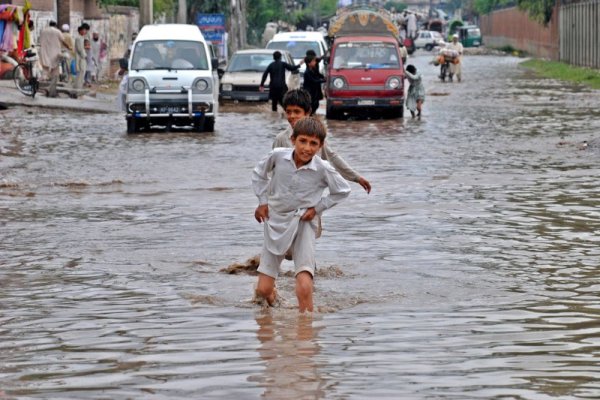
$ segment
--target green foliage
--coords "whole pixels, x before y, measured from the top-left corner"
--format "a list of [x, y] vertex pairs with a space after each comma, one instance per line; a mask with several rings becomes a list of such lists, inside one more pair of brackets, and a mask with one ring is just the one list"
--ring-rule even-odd
[[406, 9], [408, 7], [407, 6], [404, 2], [400, 1], [388, 1], [384, 4], [384, 8], [387, 10], [391, 10], [393, 6], [396, 12], [400, 12]]
[[518, 7], [529, 14], [530, 18], [546, 26], [550, 21], [552, 16], [553, 8], [555, 4], [555, 0], [517, 0]]
[[473, 8], [480, 14], [487, 14], [497, 9], [514, 6], [516, 5], [520, 9], [528, 13], [529, 17], [533, 20], [545, 25], [549, 22], [552, 16], [553, 9], [556, 0], [474, 0]]
[[524, 67], [532, 70], [544, 77], [572, 82], [584, 85], [589, 86], [595, 89], [600, 89], [600, 71], [591, 69], [573, 66], [562, 62], [547, 61], [536, 59], [531, 59], [520, 64]]

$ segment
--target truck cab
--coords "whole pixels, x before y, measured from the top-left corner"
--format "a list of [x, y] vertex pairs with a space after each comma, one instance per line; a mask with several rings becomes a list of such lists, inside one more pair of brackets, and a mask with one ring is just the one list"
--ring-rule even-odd
[[362, 9], [350, 11], [340, 16], [330, 24], [329, 34], [333, 38], [327, 70], [326, 92], [327, 96], [326, 113], [328, 119], [339, 119], [347, 113], [359, 112], [369, 117], [378, 117], [382, 116], [402, 118], [404, 111], [404, 68], [400, 55], [398, 30], [391, 20], [379, 10]]
[[388, 37], [345, 36], [337, 39], [334, 43], [328, 68], [327, 85], [327, 118], [333, 119], [341, 117], [344, 112], [361, 111], [366, 111], [372, 116], [378, 116], [384, 113], [396, 117], [403, 117], [403, 79], [404, 75], [402, 63], [398, 50], [398, 45], [395, 39]]
[[156, 125], [169, 127], [174, 125], [181, 126], [190, 125], [200, 131], [213, 131], [218, 107], [218, 88], [216, 70], [219, 62], [213, 55], [199, 28], [195, 25], [177, 24], [144, 25], [134, 42], [129, 62], [129, 73], [126, 98], [126, 117], [128, 134]]

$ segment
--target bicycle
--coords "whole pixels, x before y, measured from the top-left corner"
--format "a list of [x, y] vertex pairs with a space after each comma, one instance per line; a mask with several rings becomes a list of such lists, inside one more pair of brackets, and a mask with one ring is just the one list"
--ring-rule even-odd
[[25, 95], [34, 98], [39, 89], [39, 83], [38, 78], [34, 72], [34, 63], [38, 58], [35, 50], [30, 48], [31, 49], [26, 49], [23, 57], [20, 61], [18, 65], [13, 68], [13, 79], [18, 90]]

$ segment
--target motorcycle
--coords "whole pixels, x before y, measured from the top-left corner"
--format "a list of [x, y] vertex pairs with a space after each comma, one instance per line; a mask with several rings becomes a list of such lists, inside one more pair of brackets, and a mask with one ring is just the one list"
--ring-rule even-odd
[[459, 62], [459, 55], [456, 51], [448, 49], [441, 49], [439, 54], [436, 59], [437, 63], [433, 63], [440, 66], [440, 73], [439, 77], [443, 83], [445, 81], [447, 76], [451, 83], [453, 79], [453, 73], [451, 72], [450, 65]]

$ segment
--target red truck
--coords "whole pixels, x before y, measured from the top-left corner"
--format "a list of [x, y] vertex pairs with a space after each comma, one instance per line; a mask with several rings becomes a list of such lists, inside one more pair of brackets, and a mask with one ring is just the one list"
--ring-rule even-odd
[[386, 11], [363, 7], [356, 9], [347, 9], [332, 19], [328, 33], [331, 46], [327, 69], [326, 96], [326, 116], [330, 119], [342, 118], [346, 113], [359, 113], [369, 117], [385, 117], [402, 118], [404, 111], [404, 70], [399, 47], [399, 31]]

